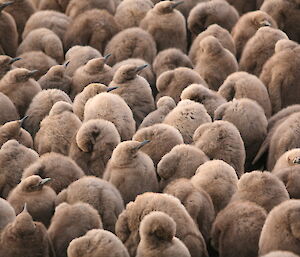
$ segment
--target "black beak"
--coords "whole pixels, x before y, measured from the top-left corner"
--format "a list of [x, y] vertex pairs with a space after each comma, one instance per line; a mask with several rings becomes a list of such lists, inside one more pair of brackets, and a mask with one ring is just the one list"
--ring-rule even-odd
[[8, 6], [12, 5], [13, 4], [15, 3], [12, 1], [8, 2], [5, 3], [1, 4], [0, 5], [0, 12], [5, 8]]
[[44, 179], [43, 179], [40, 181], [38, 185], [41, 186], [51, 181], [51, 178], [46, 178]]
[[109, 87], [111, 88], [107, 88], [107, 92], [110, 92], [118, 88], [119, 87]]
[[27, 115], [25, 116], [21, 119], [19, 121], [20, 127], [23, 127], [25, 120], [30, 116]]
[[296, 157], [293, 161], [294, 164], [300, 164], [300, 157]]
[[104, 59], [105, 64], [109, 58], [112, 54], [108, 54], [103, 57]]
[[148, 64], [144, 64], [146, 65], [138, 66], [136, 69], [136, 71], [137, 73], [141, 71], [147, 67], [148, 67]]
[[144, 141], [140, 143], [137, 147], [137, 150], [141, 149], [142, 147], [151, 142], [149, 141], [151, 140], [144, 140]]
[[29, 77], [27, 78], [31, 78], [35, 76], [34, 75], [39, 71], [37, 70], [31, 70], [33, 71], [29, 71], [27, 76]]
[[179, 5], [184, 3], [184, 1], [176, 1], [178, 2], [174, 2], [171, 7], [173, 8], [171, 9], [174, 9]]
[[70, 61], [69, 59], [68, 61], [66, 61], [63, 65], [65, 68], [69, 65]]
[[271, 23], [269, 21], [265, 20], [259, 23], [261, 24], [259, 25], [264, 26], [271, 26]]
[[18, 57], [14, 57], [16, 58], [12, 58], [9, 62], [9, 64], [13, 64], [15, 62], [19, 60], [22, 60], [22, 58]]

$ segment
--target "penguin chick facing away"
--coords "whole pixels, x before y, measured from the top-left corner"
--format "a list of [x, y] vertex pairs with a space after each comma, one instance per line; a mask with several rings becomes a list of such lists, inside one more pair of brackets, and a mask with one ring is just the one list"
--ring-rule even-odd
[[83, 202], [89, 204], [97, 210], [101, 218], [103, 224], [103, 228], [110, 231], [115, 232], [115, 224], [117, 220], [119, 215], [124, 209], [124, 204], [121, 196], [118, 190], [110, 183], [102, 179], [91, 176], [85, 176], [71, 184], [57, 196], [57, 200], [56, 205], [62, 202], [66, 202], [72, 204], [79, 202]]
[[194, 146], [185, 144], [181, 144], [173, 147], [171, 151], [164, 155], [160, 161], [157, 166], [157, 172], [159, 176], [160, 180], [160, 189], [162, 190], [170, 183], [174, 180], [181, 178], [191, 178], [195, 173], [198, 167], [207, 161], [209, 161], [209, 159], [201, 150]]
[[[155, 168], [163, 156], [169, 152], [173, 147], [179, 144], [183, 144], [183, 140], [182, 136], [179, 131], [175, 128], [169, 125], [165, 124], [156, 124], [149, 127], [143, 128], [138, 130], [135, 134], [132, 139], [136, 141], [140, 141], [141, 142], [145, 140], [150, 140], [150, 142], [141, 149], [144, 153], [148, 154], [152, 160], [155, 166]], [[163, 145], [162, 142], [166, 142]]]
[[238, 189], [230, 201], [250, 201], [255, 203], [261, 206], [269, 213], [273, 208], [279, 204], [284, 201], [289, 200], [289, 195], [284, 185], [275, 175], [269, 172], [253, 171], [250, 173], [245, 173], [240, 179], [238, 183]]
[[299, 166], [297, 165], [300, 164], [300, 149], [298, 148], [294, 148], [294, 149], [284, 152], [277, 160], [274, 167], [272, 171], [272, 173], [276, 174], [276, 173], [281, 171], [283, 169], [295, 166]]
[[216, 214], [227, 206], [233, 194], [236, 192], [237, 188], [238, 178], [234, 169], [229, 165], [223, 161], [219, 160], [214, 160], [206, 162], [200, 166], [197, 170], [195, 175], [190, 180], [194, 187], [198, 189], [206, 191], [209, 195], [214, 205], [215, 212]]
[[0, 94], [0, 109], [5, 111], [0, 113], [0, 125], [4, 125], [7, 122], [19, 119], [19, 115], [17, 110], [16, 108], [10, 99], [5, 94], [1, 93]]
[[211, 123], [204, 124], [197, 128], [193, 136], [194, 145], [201, 150], [211, 159], [223, 160], [233, 167], [239, 177], [244, 173], [244, 166], [246, 155], [245, 150], [244, 143], [238, 130], [233, 124], [227, 121], [215, 121]]
[[117, 236], [110, 232], [102, 229], [93, 229], [89, 231], [83, 236], [77, 238], [71, 241], [67, 250], [68, 257], [94, 257], [100, 256], [123, 257], [129, 257], [128, 251], [121, 241]]
[[261, 0], [251, 0], [246, 2], [242, 0], [237, 0], [239, 1], [233, 0], [226, 0], [230, 5], [234, 6], [239, 13], [241, 15], [245, 13], [254, 11], [260, 7], [263, 1]]
[[15, 140], [10, 140], [3, 144], [0, 151], [0, 163], [1, 167], [0, 176], [0, 196], [6, 199], [10, 191], [20, 183], [23, 171], [25, 169], [33, 163], [39, 159], [39, 155], [31, 149], [26, 147]]
[[67, 249], [70, 242], [74, 239], [84, 235], [90, 230], [95, 229], [102, 228], [101, 218], [96, 210], [90, 205], [86, 203], [79, 202], [72, 205], [65, 203], [63, 203], [56, 207], [54, 216], [53, 217], [48, 232], [50, 238], [53, 244], [53, 246], [56, 256], [63, 257], [67, 257]]
[[47, 181], [47, 186], [51, 187], [57, 194], [67, 187], [73, 182], [79, 179], [85, 175], [78, 165], [70, 158], [66, 156], [53, 152], [47, 153], [43, 155], [36, 161], [26, 168], [23, 173], [22, 178], [23, 179], [33, 175], [38, 175], [43, 179], [48, 178], [52, 178], [48, 183]]
[[259, 239], [267, 214], [263, 208], [251, 202], [244, 201], [242, 202], [236, 202], [230, 204], [218, 214], [214, 222], [212, 230], [212, 245], [219, 253], [219, 257], [236, 257], [240, 256], [251, 257], [258, 257], [258, 247]]
[[295, 254], [300, 255], [299, 234], [299, 226], [300, 204], [300, 200], [288, 200], [275, 207], [269, 214], [263, 227], [260, 238], [259, 243], [259, 256], [278, 250], [283, 251], [289, 251]]
[[5, 228], [7, 224], [12, 223], [15, 219], [16, 216], [15, 211], [11, 205], [4, 199], [0, 198], [0, 232]]
[[120, 142], [120, 137], [118, 132], [114, 124], [106, 120], [98, 119], [94, 119], [86, 122], [82, 124], [73, 140], [72, 141], [69, 153], [69, 155], [82, 169], [86, 175], [93, 175], [101, 178], [105, 170], [107, 163], [111, 157], [114, 149]]
[[191, 256], [188, 249], [182, 241], [175, 236], [176, 232], [176, 224], [170, 216], [163, 212], [158, 211], [154, 211], [145, 216], [142, 220], [140, 224], [139, 232], [141, 240], [138, 246], [137, 251], [137, 257], [153, 257], [157, 256], [166, 257], [189, 257]]
[[142, 142], [134, 141], [126, 141], [121, 143], [115, 148], [109, 161], [107, 165], [104, 173], [103, 178], [115, 186], [119, 191], [124, 201], [125, 205], [131, 201], [135, 200], [136, 196], [145, 192], [158, 192], [158, 183], [155, 168], [151, 159], [148, 155], [138, 150], [151, 141], [147, 140]]
[[205, 123], [211, 123], [211, 119], [203, 105], [193, 101], [187, 99], [179, 102], [177, 106], [171, 111], [169, 113], [162, 123], [170, 125], [174, 127], [179, 130], [183, 137], [185, 144], [189, 144], [193, 142], [193, 135], [196, 129], [201, 125]]
[[123, 98], [118, 95], [113, 94], [109, 93], [100, 93], [93, 97], [88, 100], [85, 105], [84, 114], [84, 122], [93, 119], [102, 119], [107, 120], [113, 123], [116, 127], [121, 137], [121, 141], [130, 140], [135, 132], [135, 127], [136, 125], [134, 120], [133, 115], [131, 110], [123, 99]]
[[197, 225], [205, 240], [208, 243], [210, 239], [210, 235], [213, 221], [214, 221], [215, 217], [214, 205], [209, 194], [202, 189], [194, 187], [192, 183], [191, 183], [189, 179], [182, 178], [173, 181], [167, 185], [163, 192], [172, 195], [179, 199], [186, 209]]
[[183, 3], [183, 1], [163, 1], [156, 4], [153, 9], [149, 10], [144, 18], [140, 23], [140, 27], [151, 34], [154, 39], [156, 43], [157, 49], [158, 52], [169, 48], [177, 48], [186, 53], [187, 47], [187, 34], [185, 20], [184, 16], [177, 10], [175, 9], [178, 5]]
[[40, 124], [40, 128], [36, 135], [34, 140], [35, 148], [40, 155], [49, 152], [55, 152], [60, 153], [64, 155], [68, 155], [71, 143], [72, 138], [76, 135], [77, 130], [80, 128], [81, 124], [80, 120], [73, 112], [71, 104], [61, 101], [54, 103], [51, 109], [48, 116], [42, 120]]
[[51, 218], [54, 212], [56, 193], [49, 187], [45, 185], [45, 184], [52, 179], [48, 178], [42, 179], [40, 176], [34, 175], [22, 180], [10, 193], [7, 199], [10, 204], [12, 205], [18, 215], [22, 210], [25, 203], [26, 203], [29, 210], [33, 219], [33, 220], [41, 222], [47, 227], [50, 223]]
[[15, 62], [20, 60], [20, 58], [18, 57], [13, 58], [9, 56], [5, 55], [0, 55], [0, 79], [2, 79], [6, 73], [14, 68], [14, 65], [13, 65]]
[[0, 236], [0, 242], [1, 246], [0, 251], [0, 256], [11, 257], [54, 257], [55, 255], [52, 244], [48, 235], [45, 227], [42, 223], [38, 222], [34, 222], [32, 218], [30, 213], [28, 213], [27, 208], [25, 203], [24, 209], [15, 219], [12, 223], [8, 224], [2, 232]]

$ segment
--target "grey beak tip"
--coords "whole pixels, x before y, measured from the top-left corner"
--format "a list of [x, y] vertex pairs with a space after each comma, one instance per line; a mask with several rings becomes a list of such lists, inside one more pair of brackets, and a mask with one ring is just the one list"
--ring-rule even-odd
[[27, 115], [25, 116], [21, 119], [19, 120], [20, 124], [20, 128], [21, 127], [23, 126], [25, 121], [29, 116]]
[[16, 58], [12, 58], [9, 63], [10, 64], [12, 64], [17, 61], [22, 60], [22, 58], [18, 57], [14, 57]]
[[111, 88], [107, 88], [107, 92], [110, 92], [118, 88], [119, 87], [109, 87]]

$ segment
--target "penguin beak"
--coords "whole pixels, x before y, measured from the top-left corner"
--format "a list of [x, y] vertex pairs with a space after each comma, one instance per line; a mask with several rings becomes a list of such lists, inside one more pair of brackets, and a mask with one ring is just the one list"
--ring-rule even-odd
[[21, 119], [19, 121], [20, 127], [23, 127], [25, 120], [30, 116], [27, 115], [25, 116]]
[[137, 74], [139, 72], [141, 71], [147, 67], [148, 67], [148, 64], [144, 64], [146, 65], [139, 66], [135, 69]]
[[38, 71], [39, 70], [31, 70], [33, 71], [29, 71], [27, 75], [28, 78], [32, 78]]
[[42, 179], [39, 183], [38, 186], [42, 186], [51, 181], [53, 179], [49, 178], [44, 178], [46, 179]]
[[139, 144], [136, 149], [139, 150], [140, 149], [147, 144], [150, 143], [150, 140], [145, 140]]
[[119, 87], [111, 87], [107, 89], [107, 92], [110, 92], [118, 88]]
[[68, 61], [66, 61], [63, 65], [65, 68], [69, 65], [70, 61], [69, 59]]
[[259, 25], [264, 26], [271, 26], [271, 23], [269, 21], [265, 20], [259, 23], [261, 24]]
[[8, 6], [12, 5], [13, 4], [15, 3], [12, 1], [8, 2], [5, 3], [1, 4], [0, 5], [0, 12], [5, 8]]
[[104, 59], [104, 63], [107, 63], [107, 61], [112, 54], [108, 54], [103, 57]]
[[13, 64], [15, 62], [19, 60], [22, 60], [22, 58], [18, 57], [14, 57], [16, 58], [12, 58], [9, 62], [9, 64]]
[[179, 5], [184, 3], [184, 1], [176, 1], [178, 2], [174, 2], [171, 7], [173, 9], [174, 9]]
[[293, 161], [294, 164], [300, 164], [300, 157], [296, 157]]

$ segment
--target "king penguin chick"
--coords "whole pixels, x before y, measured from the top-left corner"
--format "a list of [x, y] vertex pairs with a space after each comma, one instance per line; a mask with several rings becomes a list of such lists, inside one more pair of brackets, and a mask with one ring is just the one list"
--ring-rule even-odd
[[15, 211], [11, 205], [4, 199], [0, 198], [0, 233], [5, 228], [7, 224], [12, 223], [15, 219], [16, 216]]
[[7, 72], [15, 68], [13, 65], [15, 62], [21, 60], [21, 58], [17, 57], [13, 58], [9, 56], [5, 55], [0, 55], [0, 79], [2, 79]]
[[50, 225], [50, 221], [54, 212], [56, 196], [56, 193], [49, 187], [45, 185], [45, 184], [52, 179], [48, 178], [42, 179], [38, 175], [33, 175], [22, 180], [10, 193], [7, 199], [10, 204], [12, 205], [15, 210], [16, 214], [19, 214], [22, 210], [25, 203], [27, 204], [28, 209], [32, 216], [33, 220], [41, 222], [47, 227]]
[[76, 135], [77, 130], [80, 128], [81, 124], [80, 120], [73, 112], [71, 104], [61, 101], [54, 103], [51, 109], [48, 116], [42, 120], [40, 124], [40, 128], [35, 137], [34, 142], [35, 148], [40, 155], [49, 152], [55, 152], [60, 153], [64, 155], [68, 155], [71, 142], [72, 138]]
[[70, 0], [42, 0], [38, 1], [34, 0], [30, 0], [35, 3], [36, 7], [40, 10], [53, 10], [64, 13], [68, 4], [69, 4]]
[[183, 3], [183, 1], [163, 1], [156, 4], [153, 9], [149, 10], [144, 18], [140, 23], [140, 27], [150, 33], [153, 37], [156, 43], [157, 48], [158, 52], [165, 49], [170, 48], [178, 48], [184, 52], [186, 52], [187, 48], [187, 34], [184, 16], [177, 10], [175, 9], [178, 5]]
[[261, 4], [262, 4], [263, 0], [254, 0], [246, 1], [246, 2], [242, 0], [226, 0], [229, 4], [235, 7], [239, 13], [241, 15], [245, 13], [253, 11], [260, 8]]
[[300, 163], [300, 148], [294, 148], [294, 149], [286, 151], [278, 158], [272, 171], [272, 173], [276, 174], [276, 173], [281, 171], [283, 169], [295, 166], [298, 166]]
[[0, 125], [4, 125], [7, 122], [19, 119], [19, 115], [17, 110], [13, 103], [12, 102], [5, 94], [1, 93], [0, 94], [0, 109], [6, 111], [1, 112], [0, 115]]
[[131, 201], [135, 200], [136, 196], [145, 192], [158, 192], [158, 183], [155, 168], [151, 159], [148, 155], [138, 150], [151, 141], [147, 140], [142, 142], [134, 141], [128, 141], [120, 143], [114, 150], [111, 157], [107, 165], [104, 173], [103, 178], [112, 184], [118, 189], [122, 196], [125, 205]]
[[191, 256], [188, 249], [182, 241], [176, 237], [176, 224], [170, 216], [163, 212], [158, 211], [154, 211], [144, 217], [140, 224], [139, 233], [141, 239], [137, 249], [137, 253], [136, 257], [154, 257], [158, 256], [163, 257], [189, 257]]
[[120, 137], [118, 132], [116, 128], [112, 122], [106, 120], [98, 119], [94, 119], [83, 123], [79, 129], [76, 135], [73, 139], [70, 148], [69, 155], [82, 169], [86, 175], [93, 175], [102, 178], [107, 163], [111, 157], [112, 153], [115, 148], [120, 142]]
[[261, 256], [264, 257], [298, 257], [300, 256], [293, 253], [294, 252], [286, 251], [271, 251], [273, 252], [269, 252], [268, 254]]

